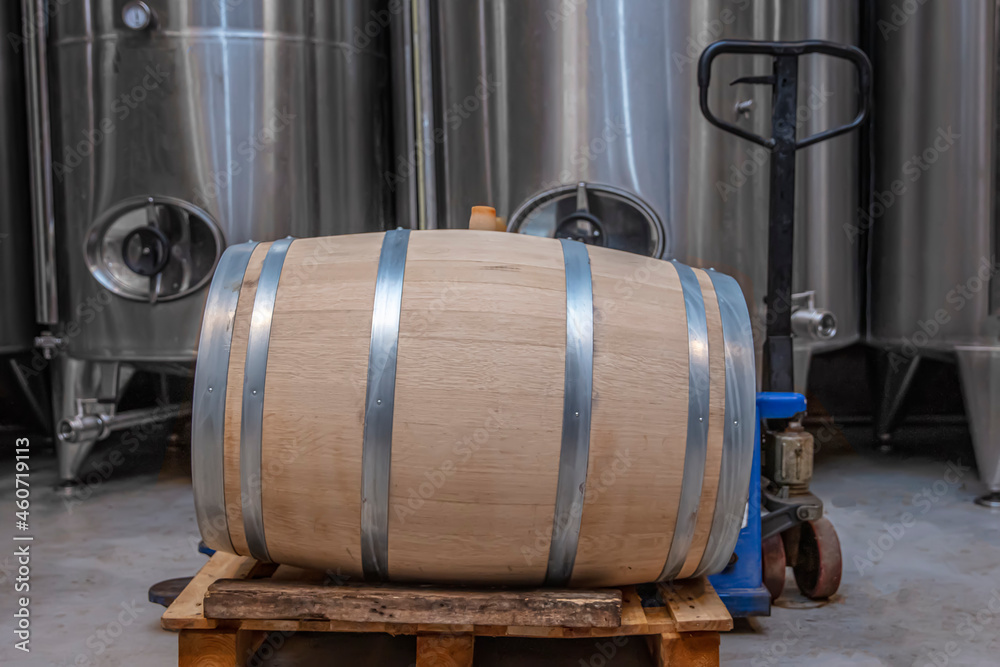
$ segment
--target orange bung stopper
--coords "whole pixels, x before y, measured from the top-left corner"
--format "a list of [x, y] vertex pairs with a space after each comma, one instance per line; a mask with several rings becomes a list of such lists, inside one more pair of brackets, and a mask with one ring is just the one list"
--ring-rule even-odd
[[506, 226], [504, 222], [497, 218], [495, 208], [487, 206], [474, 206], [471, 210], [469, 225], [469, 230], [490, 231], [506, 231]]

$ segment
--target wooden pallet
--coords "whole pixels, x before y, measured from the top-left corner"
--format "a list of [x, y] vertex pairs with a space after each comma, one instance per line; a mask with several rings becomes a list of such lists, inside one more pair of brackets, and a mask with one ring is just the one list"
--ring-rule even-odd
[[634, 587], [592, 590], [474, 590], [420, 586], [348, 584], [335, 585], [321, 573], [263, 564], [251, 559], [217, 552], [163, 614], [162, 628], [179, 632], [179, 667], [242, 667], [271, 633], [318, 632], [386, 633], [417, 636], [416, 667], [471, 667], [474, 637], [584, 638], [646, 636], [657, 665], [705, 667], [719, 665], [719, 632], [732, 629], [732, 618], [705, 578], [658, 586], [663, 606], [643, 607]]

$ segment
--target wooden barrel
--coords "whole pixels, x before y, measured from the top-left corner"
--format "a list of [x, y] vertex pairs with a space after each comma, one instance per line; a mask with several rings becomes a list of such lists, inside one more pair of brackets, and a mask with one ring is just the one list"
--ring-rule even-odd
[[522, 585], [611, 586], [714, 573], [727, 566], [744, 517], [753, 453], [755, 381], [751, 325], [741, 290], [728, 275], [569, 241], [465, 229], [384, 233], [244, 244], [225, 251], [209, 291], [201, 337], [193, 401], [193, 473], [198, 523], [209, 547], [265, 560], [376, 580]]

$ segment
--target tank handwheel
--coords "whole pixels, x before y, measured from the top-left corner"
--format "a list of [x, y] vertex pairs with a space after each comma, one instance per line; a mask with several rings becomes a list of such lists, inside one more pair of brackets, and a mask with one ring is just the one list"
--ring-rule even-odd
[[819, 600], [828, 598], [838, 591], [842, 574], [842, 558], [839, 540], [834, 525], [825, 517], [801, 524], [798, 554], [793, 570], [798, 587], [803, 594], [810, 599]]
[[778, 599], [781, 595], [785, 585], [787, 561], [784, 545], [781, 534], [772, 536], [762, 541], [762, 556], [763, 582], [770, 594], [772, 602]]

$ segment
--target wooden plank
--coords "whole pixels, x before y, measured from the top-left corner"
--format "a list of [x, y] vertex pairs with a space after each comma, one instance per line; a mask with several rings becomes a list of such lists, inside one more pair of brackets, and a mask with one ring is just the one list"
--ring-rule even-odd
[[717, 632], [696, 632], [694, 633], [664, 634], [649, 637], [649, 645], [656, 667], [718, 667], [720, 663], [719, 647], [721, 638]]
[[472, 667], [473, 659], [474, 637], [470, 634], [450, 634], [432, 635], [421, 635], [417, 637], [416, 667]]
[[641, 599], [634, 587], [630, 586], [622, 589], [623, 602], [622, 607], [622, 626], [627, 626], [644, 625], [646, 622], [646, 616], [641, 604]]
[[289, 632], [346, 633], [381, 633], [393, 635], [417, 635], [421, 626], [416, 624], [379, 623], [343, 621], [313, 621], [291, 620], [255, 619], [240, 621], [240, 628], [247, 630], [261, 630], [269, 632]]
[[178, 667], [237, 667], [236, 630], [225, 631], [221, 630], [182, 630], [178, 638]]
[[693, 580], [685, 580], [657, 586], [666, 605], [677, 624], [677, 630], [681, 632], [710, 631], [727, 631], [733, 629], [733, 621], [725, 606], [706, 578]]
[[211, 629], [219, 626], [215, 619], [207, 619], [203, 612], [203, 600], [210, 585], [218, 579], [225, 578], [236, 578], [248, 576], [258, 563], [253, 559], [217, 551], [164, 613], [161, 619], [161, 627], [167, 630], [198, 629]]
[[240, 628], [237, 633], [236, 644], [236, 653], [238, 660], [238, 667], [245, 667], [250, 659], [263, 644], [268, 637], [268, 633], [264, 631], [254, 631]]
[[212, 630], [181, 630], [178, 639], [178, 667], [245, 667], [268, 634], [262, 631], [250, 631], [234, 628], [219, 628]]
[[637, 625], [601, 628], [584, 628], [486, 625], [432, 626], [397, 623], [374, 623], [343, 621], [270, 620], [245, 620], [240, 623], [240, 627], [247, 630], [257, 630], [291, 632], [327, 632], [382, 633], [394, 635], [417, 635], [425, 632], [425, 628], [441, 629], [445, 627], [464, 629], [472, 627], [472, 635], [484, 637], [567, 638], [601, 638], [619, 636], [637, 636], [674, 632], [676, 625], [665, 609], [660, 607], [662, 613], [645, 623]]
[[621, 625], [622, 596], [619, 590], [595, 591], [544, 590], [517, 591], [503, 590], [455, 590], [427, 587], [367, 586], [319, 586], [304, 583], [268, 580], [253, 581], [219, 580], [210, 585], [204, 599], [205, 616], [216, 619], [277, 619], [430, 624], [527, 625], [538, 627], [560, 626], [609, 628]]

